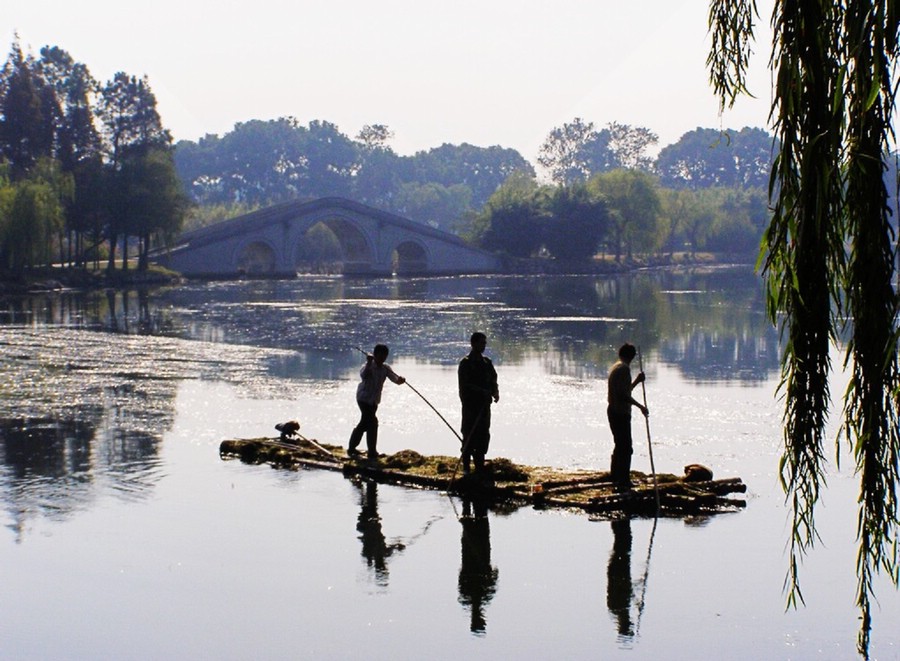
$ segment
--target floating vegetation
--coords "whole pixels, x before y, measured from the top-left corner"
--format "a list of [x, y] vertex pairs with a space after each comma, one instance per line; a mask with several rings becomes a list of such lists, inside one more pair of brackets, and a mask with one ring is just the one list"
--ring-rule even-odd
[[295, 470], [306, 468], [340, 471], [347, 476], [361, 476], [376, 482], [447, 491], [452, 494], [490, 499], [516, 505], [575, 509], [603, 516], [613, 516], [625, 513], [632, 515], [654, 515], [657, 511], [657, 497], [660, 515], [677, 516], [709, 514], [738, 511], [747, 505], [743, 499], [728, 497], [732, 494], [746, 492], [746, 485], [738, 478], [715, 480], [708, 468], [694, 464], [686, 465], [684, 475], [661, 473], [656, 478], [637, 471], [631, 472], [631, 486], [625, 487], [614, 483], [606, 471], [565, 471], [551, 468], [520, 465], [505, 458], [488, 459], [483, 473], [461, 474], [457, 457], [438, 455], [426, 456], [409, 449], [379, 457], [377, 462], [348, 457], [342, 447], [301, 440], [287, 442], [279, 439], [260, 438], [224, 440], [219, 446], [222, 459], [237, 458], [247, 463], [264, 464]]

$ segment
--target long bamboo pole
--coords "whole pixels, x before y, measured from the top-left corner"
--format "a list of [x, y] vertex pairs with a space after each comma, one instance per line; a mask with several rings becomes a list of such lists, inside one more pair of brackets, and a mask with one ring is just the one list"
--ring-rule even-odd
[[[656, 510], [657, 516], [660, 511], [660, 502], [658, 485], [653, 456], [650, 430], [649, 419], [649, 415], [645, 415], [646, 434], [647, 438], [649, 455], [655, 494]], [[645, 379], [641, 381], [643, 402], [645, 409], [647, 408], [647, 398], [646, 394]], [[643, 367], [642, 356], [640, 346], [638, 346], [639, 369], [643, 373]]]

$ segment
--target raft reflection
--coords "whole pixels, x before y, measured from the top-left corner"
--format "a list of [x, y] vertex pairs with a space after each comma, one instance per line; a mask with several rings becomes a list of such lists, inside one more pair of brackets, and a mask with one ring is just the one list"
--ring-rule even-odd
[[498, 569], [491, 565], [490, 529], [488, 515], [488, 506], [486, 502], [463, 499], [463, 511], [460, 521], [462, 525], [461, 544], [461, 561], [458, 584], [460, 603], [470, 610], [470, 632], [479, 635], [484, 635], [487, 623], [484, 611], [496, 592]]

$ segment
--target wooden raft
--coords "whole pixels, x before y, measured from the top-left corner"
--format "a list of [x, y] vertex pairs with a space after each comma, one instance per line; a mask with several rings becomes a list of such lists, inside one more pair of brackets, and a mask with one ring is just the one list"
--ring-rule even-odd
[[[374, 465], [363, 457], [349, 458], [343, 448], [308, 439], [287, 441], [275, 438], [225, 440], [219, 445], [222, 459], [238, 458], [246, 463], [261, 464], [296, 470], [302, 467], [338, 471], [349, 477], [358, 476], [377, 482], [445, 491], [458, 496], [542, 507], [569, 508], [606, 516], [623, 514], [653, 516], [656, 512], [656, 496], [652, 477], [636, 471], [631, 472], [632, 488], [623, 490], [615, 485], [606, 471], [562, 471], [550, 468], [518, 465], [505, 458], [489, 459], [482, 474], [463, 475], [461, 469], [456, 472], [458, 457], [444, 456], [424, 456], [412, 450], [403, 450], [392, 455], [382, 455]], [[657, 481], [661, 515], [677, 516], [734, 512], [747, 506], [745, 500], [727, 496], [746, 492], [746, 486], [740, 478], [695, 480], [692, 475], [657, 473]]]

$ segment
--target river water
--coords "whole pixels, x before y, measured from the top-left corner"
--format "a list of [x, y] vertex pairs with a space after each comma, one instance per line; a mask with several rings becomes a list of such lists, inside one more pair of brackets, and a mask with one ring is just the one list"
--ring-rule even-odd
[[[849, 458], [832, 470], [817, 521], [823, 539], [800, 570], [806, 606], [786, 611], [784, 587], [790, 519], [776, 475], [780, 446], [779, 337], [766, 321], [761, 282], [746, 268], [599, 277], [477, 277], [365, 280], [305, 277], [290, 281], [198, 283], [152, 292], [67, 293], [0, 300], [0, 659], [409, 658], [851, 659], [856, 657], [855, 500], [857, 485]], [[472, 512], [445, 494], [354, 481], [332, 472], [278, 470], [219, 459], [218, 446], [224, 439], [275, 435], [274, 423], [297, 418], [304, 436], [343, 445], [359, 413], [353, 400], [362, 356], [356, 348], [389, 343], [391, 366], [455, 426], [459, 415], [455, 368], [473, 330], [483, 330], [499, 374], [501, 397], [493, 412], [491, 455], [524, 464], [606, 469], [612, 444], [605, 416], [605, 375], [619, 344], [628, 339], [641, 347], [650, 417], [649, 433], [636, 417], [634, 469], [649, 472], [649, 440], [657, 470], [678, 473], [686, 463], [704, 463], [720, 478], [741, 477], [748, 486], [746, 510], [706, 518], [608, 521], [572, 512], [503, 508]], [[455, 454], [458, 440], [412, 388], [385, 383], [378, 450]], [[900, 596], [885, 578], [877, 586], [871, 658], [900, 659]]]

